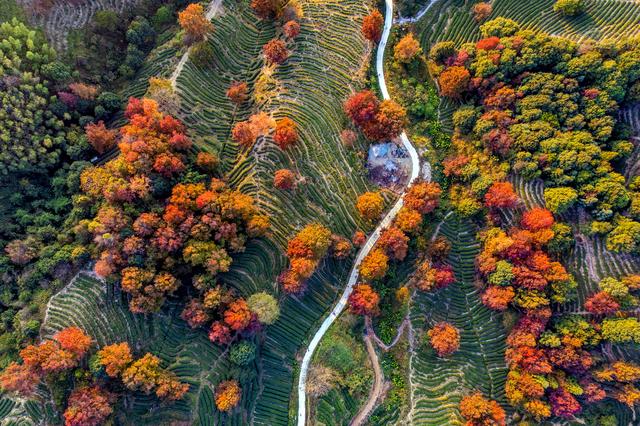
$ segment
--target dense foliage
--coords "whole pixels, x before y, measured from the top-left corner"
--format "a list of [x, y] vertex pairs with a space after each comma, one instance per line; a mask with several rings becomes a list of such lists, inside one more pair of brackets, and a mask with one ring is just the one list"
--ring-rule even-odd
[[491, 183], [504, 179], [509, 171], [530, 179], [541, 177], [546, 183], [545, 197], [553, 212], [561, 213], [575, 207], [588, 211], [594, 221], [593, 232], [609, 233], [609, 246], [611, 250], [633, 251], [637, 248], [636, 223], [630, 201], [636, 197], [635, 186], [626, 186], [624, 176], [616, 169], [632, 150], [628, 133], [615, 118], [621, 104], [636, 101], [636, 87], [640, 78], [640, 58], [636, 41], [627, 40], [616, 43], [606, 42], [577, 44], [568, 40], [520, 29], [517, 23], [504, 19], [496, 19], [480, 26], [485, 38], [473, 44], [467, 43], [456, 50], [450, 42], [438, 43], [431, 48], [431, 70], [437, 75], [442, 95], [466, 101], [454, 114], [455, 131], [452, 150], [444, 160], [444, 172], [453, 185], [451, 195], [455, 207], [461, 214], [472, 215], [480, 211], [480, 203]]
[[[64, 417], [66, 426], [102, 425], [113, 411], [113, 405], [123, 393], [122, 386], [128, 391], [137, 391], [147, 394], [154, 393], [160, 400], [171, 401], [182, 399], [189, 388], [188, 384], [180, 383], [175, 374], [160, 367], [160, 359], [149, 353], [135, 361], [128, 343], [121, 343], [105, 346], [92, 357], [87, 371], [87, 359], [93, 344], [91, 337], [78, 327], [68, 327], [55, 334], [51, 340], [45, 340], [37, 345], [29, 345], [20, 352], [21, 363], [12, 363], [0, 375], [0, 385], [3, 391], [17, 394], [23, 397], [32, 396], [40, 382], [44, 381], [54, 394], [63, 397], [55, 401], [63, 409], [65, 405], [64, 395], [68, 395]], [[72, 392], [70, 394], [59, 386], [71, 385]]]

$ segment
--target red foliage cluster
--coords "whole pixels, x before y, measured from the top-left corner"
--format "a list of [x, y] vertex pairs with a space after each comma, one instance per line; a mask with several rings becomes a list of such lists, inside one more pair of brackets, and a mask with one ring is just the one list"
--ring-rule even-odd
[[354, 123], [354, 124], [360, 128], [368, 139], [375, 140], [385, 140], [395, 138], [401, 133], [407, 122], [406, 112], [403, 107], [390, 100], [379, 101], [375, 95], [370, 90], [364, 90], [354, 94], [348, 98], [344, 105], [345, 112]]
[[513, 185], [509, 182], [494, 182], [485, 195], [484, 200], [485, 206], [489, 208], [514, 208], [518, 201], [518, 197], [514, 190]]
[[444, 70], [438, 77], [439, 88], [442, 95], [454, 99], [460, 99], [465, 92], [469, 89], [471, 78], [470, 72], [463, 66], [453, 66]]
[[379, 300], [379, 296], [375, 290], [368, 284], [361, 283], [353, 287], [353, 290], [348, 299], [349, 307], [350, 312], [354, 314], [372, 316], [378, 314], [379, 310], [378, 306]]
[[286, 38], [291, 39], [293, 39], [299, 35], [300, 31], [300, 25], [297, 21], [293, 20], [286, 22], [283, 26], [283, 32]]
[[0, 375], [0, 385], [4, 391], [14, 392], [24, 396], [29, 396], [34, 392], [38, 383], [49, 373], [59, 373], [77, 367], [88, 351], [92, 343], [92, 339], [77, 327], [68, 327], [56, 333], [51, 340], [44, 341], [38, 345], [29, 345], [20, 351], [21, 365], [13, 361]]
[[215, 389], [215, 403], [218, 410], [225, 412], [230, 411], [239, 403], [241, 395], [241, 389], [236, 380], [222, 381]]
[[64, 412], [65, 426], [96, 426], [103, 425], [106, 419], [110, 416], [113, 411], [112, 404], [114, 396], [95, 385], [90, 387], [85, 387], [74, 390], [69, 397], [66, 411]]
[[285, 150], [290, 147], [294, 145], [298, 140], [298, 135], [295, 122], [291, 118], [285, 117], [277, 122], [275, 132], [273, 137], [274, 141], [280, 149]]
[[438, 207], [442, 191], [438, 183], [428, 182], [417, 182], [412, 185], [404, 196], [404, 204], [407, 208], [412, 209], [424, 215], [432, 212]]
[[390, 259], [401, 261], [406, 257], [408, 249], [409, 238], [399, 228], [392, 226], [383, 231], [378, 241], [378, 246], [384, 250]]
[[[21, 365], [13, 361], [0, 375], [0, 385], [3, 391], [16, 393], [24, 398], [32, 395], [41, 380], [51, 374], [55, 374], [58, 379], [69, 381], [72, 374], [84, 377], [91, 377], [89, 373], [78, 368], [86, 364], [86, 359], [93, 340], [79, 328], [73, 326], [61, 330], [54, 335], [51, 340], [46, 340], [37, 345], [30, 345], [20, 351]], [[189, 389], [189, 385], [181, 383], [174, 374], [162, 369], [158, 358], [149, 353], [135, 362], [129, 345], [125, 342], [106, 346], [96, 353], [97, 365], [104, 367], [108, 377], [112, 379], [120, 379], [125, 388], [132, 390], [142, 390], [147, 394], [153, 391], [161, 400], [174, 401], [182, 398]], [[84, 382], [72, 391], [67, 401], [67, 406], [64, 416], [66, 426], [83, 426], [102, 425], [113, 411], [112, 406], [119, 395], [106, 390], [104, 379], [98, 379], [96, 375], [89, 383]]]
[[479, 40], [476, 44], [476, 48], [478, 49], [485, 50], [492, 50], [498, 48], [498, 47], [500, 43], [500, 39], [498, 37], [492, 36], [494, 37], [490, 37]]
[[440, 289], [448, 286], [454, 283], [456, 279], [453, 268], [447, 265], [432, 265], [430, 261], [425, 261], [419, 265], [414, 276], [414, 283], [417, 288], [422, 291], [432, 291], [436, 289]]
[[96, 152], [101, 155], [115, 146], [116, 143], [117, 131], [107, 129], [103, 121], [101, 119], [97, 124], [93, 123], [87, 124], [85, 128], [86, 135], [89, 142]]
[[277, 188], [283, 190], [290, 190], [294, 188], [296, 183], [296, 178], [294, 172], [288, 169], [278, 169], [274, 174], [273, 184]]
[[608, 315], [612, 314], [616, 312], [620, 309], [620, 304], [608, 293], [601, 291], [590, 296], [585, 302], [585, 309], [595, 315]]
[[248, 97], [248, 86], [246, 82], [233, 82], [227, 90], [226, 95], [234, 104], [239, 105], [246, 101]]
[[361, 29], [362, 33], [367, 40], [377, 43], [380, 40], [384, 23], [384, 19], [381, 13], [377, 10], [378, 9], [374, 10], [368, 15], [363, 18], [362, 27]]
[[254, 11], [259, 18], [264, 19], [273, 19], [281, 13], [281, 3], [277, 0], [251, 0], [251, 6]]

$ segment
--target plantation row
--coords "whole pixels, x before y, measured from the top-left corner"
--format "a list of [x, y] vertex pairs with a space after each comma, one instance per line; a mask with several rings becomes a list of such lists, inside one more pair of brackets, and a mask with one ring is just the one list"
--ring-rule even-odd
[[[640, 33], [638, 22], [640, 15], [640, 4], [623, 0], [585, 0], [585, 13], [575, 17], [564, 17], [553, 11], [554, 0], [544, 0], [525, 2], [514, 0], [497, 0], [492, 2], [493, 10], [491, 17], [503, 17], [512, 19], [520, 23], [523, 29], [542, 31], [576, 40], [587, 38], [596, 39], [630, 37]], [[470, 12], [474, 2], [468, 1], [444, 0], [435, 4], [422, 18], [417, 24], [417, 31], [424, 46], [429, 46], [438, 41], [449, 40], [459, 44], [469, 41], [475, 41], [480, 38], [479, 27]]]
[[[478, 244], [475, 239], [476, 230], [469, 224], [450, 217], [441, 228], [441, 233], [451, 241], [452, 249], [448, 261], [455, 268], [457, 283], [434, 293], [419, 292], [412, 302], [411, 319], [416, 338], [422, 339], [416, 343], [416, 353], [412, 354], [411, 369], [412, 398], [409, 421], [414, 424], [445, 425], [463, 423], [457, 408], [461, 398], [466, 394], [478, 389], [486, 396], [499, 401], [504, 407], [504, 386], [507, 371], [504, 359], [505, 335], [501, 316], [482, 306], [477, 289], [473, 286], [475, 257], [478, 251]], [[424, 340], [423, 331], [441, 321], [448, 321], [460, 330], [460, 350], [448, 358], [439, 358]]]

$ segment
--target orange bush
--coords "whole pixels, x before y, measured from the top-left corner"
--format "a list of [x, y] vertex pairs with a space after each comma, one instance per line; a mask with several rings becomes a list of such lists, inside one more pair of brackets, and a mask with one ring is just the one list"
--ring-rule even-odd
[[245, 300], [240, 298], [230, 304], [229, 305], [224, 313], [224, 321], [232, 330], [239, 331], [245, 329], [249, 324], [251, 320], [251, 312]]
[[404, 196], [404, 205], [408, 208], [415, 210], [422, 214], [427, 214], [439, 207], [440, 197], [442, 191], [439, 185], [440, 184], [428, 182], [419, 182], [412, 185]]
[[239, 105], [246, 101], [248, 97], [248, 86], [246, 82], [233, 82], [226, 91], [226, 95], [234, 104]]
[[283, 190], [290, 190], [294, 188], [296, 179], [294, 174], [291, 170], [287, 169], [278, 169], [274, 174], [273, 184], [277, 188]]
[[405, 63], [409, 63], [417, 56], [422, 52], [419, 42], [415, 39], [412, 33], [408, 33], [395, 45], [394, 50], [394, 57], [398, 62]]
[[236, 380], [229, 380], [219, 383], [215, 390], [215, 400], [216, 406], [219, 410], [224, 412], [232, 410], [240, 402], [241, 394], [241, 389]]
[[476, 3], [473, 8], [473, 12], [474, 18], [476, 22], [480, 22], [484, 20], [490, 16], [493, 10], [491, 4], [482, 2], [480, 3]]
[[397, 215], [395, 221], [396, 226], [406, 233], [412, 233], [418, 230], [422, 223], [422, 215], [417, 211], [404, 205]]
[[494, 182], [485, 195], [484, 200], [485, 206], [491, 208], [513, 208], [518, 201], [518, 197], [514, 190], [513, 185], [509, 182]]
[[185, 32], [189, 42], [201, 41], [210, 33], [213, 31], [213, 24], [206, 18], [203, 6], [197, 3], [193, 3], [188, 5], [185, 9], [178, 14], [178, 23]]
[[409, 239], [402, 230], [394, 226], [391, 226], [383, 231], [378, 241], [379, 247], [385, 250], [387, 255], [394, 260], [403, 261], [407, 254]]
[[65, 426], [96, 426], [103, 425], [113, 411], [111, 404], [115, 397], [97, 386], [83, 387], [74, 390], [69, 397], [66, 411], [64, 412]]
[[263, 52], [268, 62], [277, 64], [281, 64], [288, 58], [289, 54], [284, 41], [277, 39], [273, 39], [263, 46]]
[[257, 135], [253, 127], [246, 121], [242, 121], [235, 124], [232, 131], [232, 137], [234, 141], [245, 147], [251, 147], [255, 141]]
[[362, 33], [367, 40], [377, 43], [380, 40], [384, 23], [384, 19], [381, 13], [377, 10], [373, 10], [371, 13], [363, 18], [362, 27], [361, 29]]
[[454, 99], [460, 99], [463, 93], [468, 89], [471, 78], [470, 72], [465, 67], [459, 66], [454, 66], [444, 70], [438, 77], [439, 88], [442, 96], [448, 97]]
[[366, 192], [359, 196], [357, 200], [356, 207], [362, 217], [367, 220], [373, 221], [379, 218], [383, 210], [384, 206], [384, 200], [379, 192]]
[[441, 322], [437, 324], [427, 332], [430, 344], [440, 357], [444, 357], [452, 354], [459, 349], [460, 335], [458, 329], [446, 322]]
[[295, 38], [300, 32], [300, 25], [297, 21], [293, 20], [290, 20], [283, 25], [283, 32], [286, 38], [291, 39]]
[[93, 123], [90, 123], [85, 126], [85, 130], [87, 138], [90, 144], [96, 151], [100, 155], [114, 147], [116, 144], [117, 131], [107, 129], [103, 121], [101, 119], [97, 124]]
[[129, 345], [126, 341], [122, 343], [108, 345], [102, 348], [97, 354], [99, 363], [104, 367], [108, 376], [113, 378], [120, 376], [133, 360], [131, 350]]
[[376, 248], [369, 253], [363, 260], [360, 265], [359, 271], [362, 278], [368, 281], [383, 278], [387, 272], [388, 266], [388, 258], [384, 251], [379, 248]]
[[378, 311], [379, 296], [371, 286], [367, 284], [362, 283], [354, 286], [353, 290], [348, 299], [350, 313], [360, 315], [377, 315]]
[[521, 222], [521, 226], [530, 231], [538, 231], [542, 229], [549, 228], [555, 223], [554, 218], [552, 213], [548, 210], [544, 208], [533, 208], [523, 214]]
[[78, 360], [84, 357], [92, 344], [92, 339], [81, 329], [75, 326], [71, 326], [61, 330], [55, 334], [54, 333], [53, 339], [59, 343], [62, 349], [69, 352], [75, 356]]
[[277, 122], [275, 131], [274, 136], [274, 142], [281, 148], [279, 149], [285, 150], [291, 146], [293, 146], [298, 140], [298, 136], [295, 122], [289, 118], [285, 117]]
[[461, 415], [467, 420], [467, 426], [478, 426], [491, 425], [502, 426], [506, 424], [506, 414], [504, 410], [496, 401], [486, 399], [478, 392], [473, 394], [463, 397], [459, 406]]

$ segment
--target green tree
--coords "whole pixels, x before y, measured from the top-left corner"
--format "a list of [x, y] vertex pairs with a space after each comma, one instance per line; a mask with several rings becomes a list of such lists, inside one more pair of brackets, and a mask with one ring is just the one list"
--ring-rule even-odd
[[280, 312], [277, 300], [271, 295], [265, 292], [259, 292], [251, 295], [247, 301], [250, 310], [257, 315], [259, 321], [264, 324], [273, 324], [279, 316]]
[[578, 199], [578, 194], [575, 189], [568, 187], [560, 187], [556, 188], [546, 188], [544, 191], [544, 195], [546, 206], [551, 211], [556, 214], [561, 214], [563, 213], [573, 206]]
[[584, 0], [557, 0], [553, 7], [553, 10], [565, 16], [576, 16], [584, 12], [585, 8]]
[[256, 353], [256, 347], [253, 343], [246, 341], [242, 341], [231, 346], [229, 358], [231, 362], [239, 366], [245, 366], [251, 363], [255, 359]]

